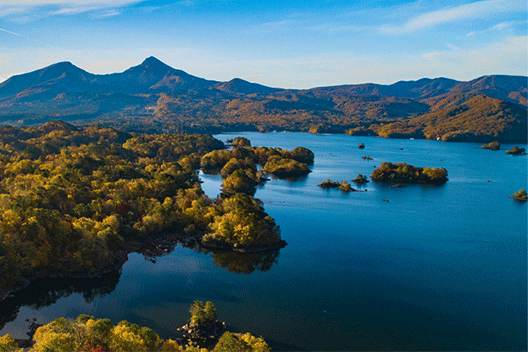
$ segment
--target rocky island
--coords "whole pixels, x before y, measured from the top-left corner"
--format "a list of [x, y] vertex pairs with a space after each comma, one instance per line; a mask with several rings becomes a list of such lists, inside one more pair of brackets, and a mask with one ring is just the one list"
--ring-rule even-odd
[[351, 181], [357, 184], [362, 184], [370, 182], [367, 178], [367, 176], [362, 174], [358, 174], [358, 176], [354, 179]]
[[348, 182], [344, 181], [340, 182], [328, 179], [317, 185], [322, 188], [338, 188], [342, 191], [347, 193], [350, 192], [357, 192], [359, 191], [355, 189], [351, 187], [351, 186]]
[[526, 149], [524, 148], [519, 148], [518, 146], [514, 146], [511, 150], [507, 150], [506, 153], [506, 154], [513, 155], [526, 155]]
[[489, 142], [491, 143], [483, 145], [479, 148], [483, 149], [495, 150], [494, 151], [501, 149], [500, 148], [500, 143], [496, 141], [492, 142]]
[[528, 201], [528, 196], [526, 190], [519, 190], [517, 193], [516, 191], [514, 196], [510, 196], [510, 198], [520, 201]]

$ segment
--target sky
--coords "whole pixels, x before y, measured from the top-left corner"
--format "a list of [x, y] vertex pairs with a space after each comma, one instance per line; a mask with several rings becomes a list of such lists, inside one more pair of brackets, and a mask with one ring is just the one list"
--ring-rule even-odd
[[154, 56], [170, 66], [206, 79], [226, 81], [236, 77], [273, 87], [288, 88], [303, 88], [347, 84], [374, 83], [389, 84], [402, 80], [443, 77], [464, 81], [491, 74], [528, 75], [528, 16], [526, 0], [445, 0], [441, 1], [365, 0], [260, 0], [184, 0], [180, 1], [140, 0], [0, 0], [0, 83], [14, 75], [36, 70], [60, 61], [68, 61], [89, 72], [99, 74], [121, 72], [140, 63], [147, 57]]

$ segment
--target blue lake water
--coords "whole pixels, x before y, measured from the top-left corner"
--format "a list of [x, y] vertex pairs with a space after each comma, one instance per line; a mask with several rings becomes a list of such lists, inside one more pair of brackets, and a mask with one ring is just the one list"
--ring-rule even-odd
[[[316, 155], [312, 173], [298, 181], [272, 180], [258, 188], [255, 196], [263, 201], [266, 210], [280, 226], [287, 246], [259, 263], [261, 267], [250, 273], [252, 266], [237, 258], [201, 253], [179, 246], [153, 263], [139, 254], [131, 254], [120, 275], [107, 290], [101, 289], [86, 299], [77, 289], [49, 299], [48, 303], [22, 303], [17, 316], [0, 331], [21, 338], [27, 330], [26, 318], [37, 318], [42, 324], [61, 316], [72, 317], [85, 313], [117, 322], [124, 319], [153, 328], [167, 339], [189, 318], [188, 307], [196, 299], [213, 301], [220, 317], [232, 330], [260, 335], [277, 350], [527, 350], [527, 204], [508, 198], [520, 189], [527, 189], [527, 156], [508, 156], [503, 152], [514, 145], [503, 145], [500, 151], [481, 150], [478, 144], [293, 133], [236, 133], [215, 136], [221, 140], [241, 136], [251, 139], [252, 145], [292, 149], [299, 146], [310, 148]], [[371, 182], [356, 188], [367, 192], [342, 193], [339, 189], [320, 189], [317, 184], [327, 179], [349, 182], [360, 173], [369, 175], [382, 161], [405, 162], [415, 166], [446, 167], [449, 182], [441, 186], [411, 185], [397, 189]], [[221, 177], [201, 174], [204, 191], [213, 198], [219, 193]], [[362, 160], [362, 155], [368, 155], [375, 160]], [[357, 149], [362, 141], [367, 148]]]

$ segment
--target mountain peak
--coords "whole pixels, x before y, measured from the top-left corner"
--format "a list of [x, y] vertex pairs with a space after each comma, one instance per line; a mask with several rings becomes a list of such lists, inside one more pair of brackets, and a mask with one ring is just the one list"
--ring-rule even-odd
[[47, 68], [57, 67], [58, 68], [68, 68], [77, 67], [74, 64], [69, 61], [62, 61], [48, 66]]
[[165, 69], [163, 70], [171, 69], [172, 71], [172, 68], [158, 59], [153, 56], [151, 56], [147, 58], [138, 66], [142, 67], [155, 70], [158, 69]]

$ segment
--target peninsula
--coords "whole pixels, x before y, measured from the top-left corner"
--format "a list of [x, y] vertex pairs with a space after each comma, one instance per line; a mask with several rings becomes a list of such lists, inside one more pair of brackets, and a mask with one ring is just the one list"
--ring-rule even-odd
[[[304, 147], [289, 151], [278, 149], [249, 147], [244, 145], [226, 151], [224, 144], [209, 135], [125, 133], [111, 128], [77, 127], [58, 120], [37, 127], [17, 128], [6, 126], [0, 128], [0, 186], [1, 193], [0, 211], [0, 300], [11, 290], [25, 286], [34, 279], [47, 276], [60, 277], [91, 277], [120, 268], [134, 244], [158, 238], [165, 233], [170, 232], [192, 237], [206, 247], [249, 252], [276, 250], [286, 245], [274, 220], [265, 212], [261, 201], [252, 197], [254, 184], [240, 186], [241, 181], [259, 182], [255, 162], [268, 165], [271, 161], [284, 161], [306, 166], [306, 162], [313, 163], [313, 153]], [[205, 168], [212, 165], [222, 167], [225, 194], [213, 201], [205, 195], [200, 186], [196, 171], [201, 166]]]

